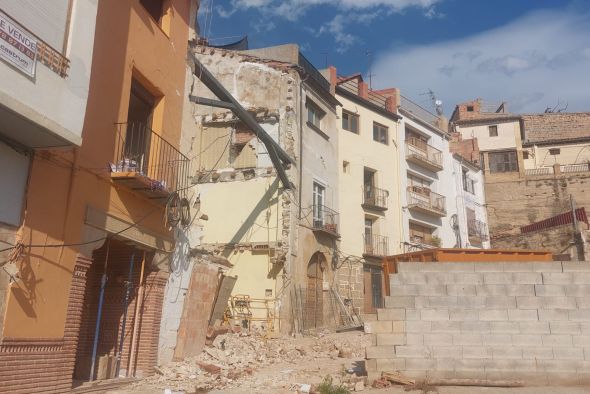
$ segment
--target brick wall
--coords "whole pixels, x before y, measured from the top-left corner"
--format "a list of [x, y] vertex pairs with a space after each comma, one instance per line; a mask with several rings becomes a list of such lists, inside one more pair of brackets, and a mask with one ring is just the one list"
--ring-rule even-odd
[[477, 164], [480, 164], [480, 153], [477, 138], [467, 139], [463, 140], [460, 133], [451, 133], [452, 140], [449, 143], [449, 148], [452, 153], [458, 154], [466, 160], [470, 161]]
[[0, 344], [0, 392], [13, 393], [54, 393], [70, 391], [72, 384], [72, 376], [75, 360], [75, 351], [78, 341], [78, 333], [86, 283], [86, 273], [92, 261], [82, 256], [78, 256], [71, 284], [67, 316], [63, 338], [53, 339], [36, 338], [32, 339], [17, 339], [3, 338]]
[[525, 141], [531, 143], [555, 140], [572, 139], [590, 137], [590, 113], [544, 113], [540, 114], [524, 115], [521, 116], [525, 137]]
[[391, 297], [386, 297], [384, 309], [378, 310], [378, 321], [366, 323], [365, 330], [374, 334], [374, 345], [366, 349], [367, 369], [373, 377], [382, 371], [397, 370], [417, 379], [466, 379], [513, 380], [540, 385], [555, 384], [584, 384], [590, 381], [590, 263], [552, 262], [546, 263], [399, 263], [397, 274], [391, 275]]

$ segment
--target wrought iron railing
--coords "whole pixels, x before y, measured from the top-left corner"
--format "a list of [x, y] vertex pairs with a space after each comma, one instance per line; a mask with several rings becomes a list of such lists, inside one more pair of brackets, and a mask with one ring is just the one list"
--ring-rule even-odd
[[442, 168], [442, 151], [435, 148], [424, 141], [417, 138], [410, 138], [406, 140], [406, 157], [413, 157], [427, 162], [438, 167]]
[[363, 188], [363, 205], [372, 206], [381, 209], [388, 209], [388, 200], [389, 192], [386, 190], [378, 188], [371, 186], [365, 185]]
[[189, 172], [189, 159], [162, 137], [141, 123], [130, 123], [117, 123], [118, 130], [115, 149], [115, 160], [111, 167], [112, 172], [127, 172], [136, 173], [144, 176], [152, 182], [152, 189], [170, 192], [184, 192], [188, 186]]
[[439, 117], [421, 106], [415, 103], [406, 97], [402, 95], [400, 95], [401, 101], [400, 105], [401, 109], [406, 111], [410, 113], [423, 121], [427, 122], [429, 124], [438, 128], [440, 119]]
[[339, 234], [339, 214], [334, 210], [323, 205], [317, 204], [313, 206], [313, 229], [316, 230], [326, 231], [332, 233], [336, 235]]
[[446, 215], [445, 196], [436, 193], [425, 187], [413, 186], [409, 186], [407, 191], [408, 207], [418, 207], [437, 212]]
[[364, 254], [375, 256], [388, 256], [388, 243], [389, 241], [387, 236], [383, 236], [375, 234], [363, 234], [364, 248]]
[[487, 241], [489, 237], [488, 236], [487, 225], [486, 223], [476, 219], [472, 219], [467, 221], [468, 237], [474, 237], [478, 238], [483, 242]]

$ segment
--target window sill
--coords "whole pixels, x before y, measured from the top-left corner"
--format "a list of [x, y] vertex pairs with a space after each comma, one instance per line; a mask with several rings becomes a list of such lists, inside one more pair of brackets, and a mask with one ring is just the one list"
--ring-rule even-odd
[[327, 140], [331, 139], [330, 138], [328, 135], [319, 128], [310, 122], [308, 120], [306, 123], [308, 127], [316, 132], [323, 138]]

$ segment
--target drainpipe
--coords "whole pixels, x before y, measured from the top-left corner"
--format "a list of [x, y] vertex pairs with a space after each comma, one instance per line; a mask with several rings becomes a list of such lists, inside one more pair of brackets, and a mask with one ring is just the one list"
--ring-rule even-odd
[[125, 331], [129, 298], [132, 285], [132, 279], [134, 264], [135, 254], [135, 250], [131, 257], [130, 267], [128, 276], [128, 280], [126, 284], [126, 292], [124, 302], [124, 312], [122, 326], [119, 343], [118, 352], [116, 363], [115, 377], [119, 377], [121, 357]]
[[[141, 268], [140, 279], [140, 283], [138, 291], [136, 298], [136, 303], [134, 319], [133, 324], [133, 330], [131, 339], [131, 343], [130, 354], [127, 372], [127, 377], [136, 375], [135, 374], [134, 364], [135, 360], [135, 353], [137, 345], [136, 341], [138, 326], [138, 320], [142, 302], [143, 302], [144, 286], [144, 270], [146, 257], [146, 253], [144, 250]], [[133, 373], [130, 372], [133, 368]]]
[[89, 381], [94, 381], [94, 374], [99, 334], [103, 303], [104, 299], [104, 295], [107, 279], [107, 275], [106, 275], [108, 264], [108, 258], [109, 254], [110, 244], [109, 240], [107, 238], [107, 249], [105, 257], [104, 267], [103, 274], [101, 280], [101, 284], [98, 309], [94, 337], [92, 355], [90, 372]]

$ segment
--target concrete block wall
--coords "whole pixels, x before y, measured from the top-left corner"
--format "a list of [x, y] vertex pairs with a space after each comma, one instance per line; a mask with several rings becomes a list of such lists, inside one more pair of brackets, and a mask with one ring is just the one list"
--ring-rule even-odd
[[590, 262], [550, 262], [546, 263], [399, 263], [397, 274], [391, 275], [391, 296], [385, 298], [385, 308], [378, 310], [377, 321], [365, 323], [365, 331], [373, 335], [373, 345], [366, 349], [366, 364], [370, 377], [376, 377], [383, 371], [398, 371], [420, 380], [435, 379], [466, 379], [515, 380], [533, 384], [579, 384], [590, 383]]

